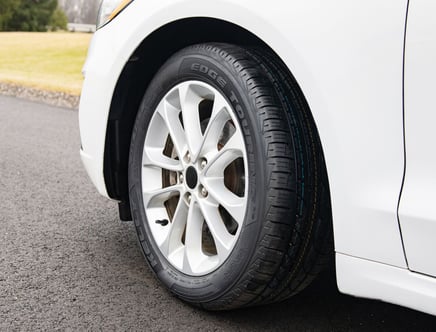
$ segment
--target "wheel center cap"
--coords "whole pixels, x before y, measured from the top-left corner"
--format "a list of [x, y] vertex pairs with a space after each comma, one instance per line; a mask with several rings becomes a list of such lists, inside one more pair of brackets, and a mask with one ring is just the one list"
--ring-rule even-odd
[[187, 186], [191, 189], [194, 189], [196, 186], [198, 181], [198, 177], [196, 169], [192, 166], [190, 166], [186, 171], [186, 182]]

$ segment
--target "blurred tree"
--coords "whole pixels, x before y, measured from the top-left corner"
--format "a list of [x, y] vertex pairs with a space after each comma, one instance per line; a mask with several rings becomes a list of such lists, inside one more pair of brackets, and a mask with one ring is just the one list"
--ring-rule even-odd
[[[5, 30], [14, 31], [47, 31], [52, 16], [57, 7], [57, 0], [18, 0], [19, 4], [6, 25]], [[1, 1], [11, 2], [16, 0], [0, 0]]]
[[7, 30], [8, 23], [19, 6], [21, 2], [21, 0], [0, 0], [0, 31]]
[[66, 30], [68, 21], [67, 17], [64, 12], [61, 8], [57, 7], [53, 13], [49, 22], [49, 26], [51, 31], [62, 30]]

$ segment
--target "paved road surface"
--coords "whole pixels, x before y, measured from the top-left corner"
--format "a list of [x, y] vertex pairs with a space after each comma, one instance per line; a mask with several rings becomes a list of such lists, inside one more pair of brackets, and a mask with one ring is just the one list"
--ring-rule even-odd
[[131, 223], [122, 223], [118, 221], [116, 205], [99, 196], [87, 177], [79, 159], [79, 137], [76, 111], [61, 109], [8, 97], [0, 97], [0, 331], [19, 330], [91, 330], [232, 331], [285, 330], [306, 331], [372, 331], [376, 330], [399, 331], [428, 331], [436, 329], [436, 318], [420, 313], [380, 302], [353, 298], [338, 293], [332, 273], [328, 273], [300, 295], [285, 303], [230, 312], [211, 313], [200, 311], [180, 302], [163, 289], [150, 272], [137, 245], [135, 233]]

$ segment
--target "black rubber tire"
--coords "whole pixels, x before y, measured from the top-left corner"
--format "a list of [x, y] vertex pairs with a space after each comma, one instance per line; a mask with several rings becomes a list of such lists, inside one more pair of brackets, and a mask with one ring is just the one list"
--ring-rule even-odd
[[[308, 106], [296, 82], [281, 62], [272, 54], [262, 49], [248, 49], [229, 44], [207, 43], [188, 47], [173, 55], [162, 67], [153, 79], [146, 92], [138, 113], [132, 135], [129, 163], [129, 186], [131, 209], [140, 243], [147, 261], [156, 275], [173, 294], [185, 301], [210, 310], [224, 310], [283, 300], [303, 289], [329, 262], [333, 255], [330, 199], [323, 155], [317, 131]], [[227, 97], [234, 109], [242, 130], [247, 150], [249, 185], [247, 213], [237, 243], [227, 260], [215, 271], [200, 277], [187, 276], [169, 264], [156, 245], [149, 231], [142, 200], [141, 180], [141, 161], [144, 141], [149, 123], [158, 103], [173, 86], [187, 80], [199, 80], [210, 84]]]

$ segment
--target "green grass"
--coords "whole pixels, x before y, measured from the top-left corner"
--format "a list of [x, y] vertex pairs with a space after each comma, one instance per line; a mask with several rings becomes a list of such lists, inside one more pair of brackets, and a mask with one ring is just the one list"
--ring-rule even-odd
[[84, 63], [88, 46], [92, 35], [90, 34], [61, 32], [45, 33], [2, 32], [0, 35], [0, 82], [13, 83], [45, 90], [59, 91], [69, 93], [75, 95], [79, 95], [83, 79], [81, 73], [81, 69]]

